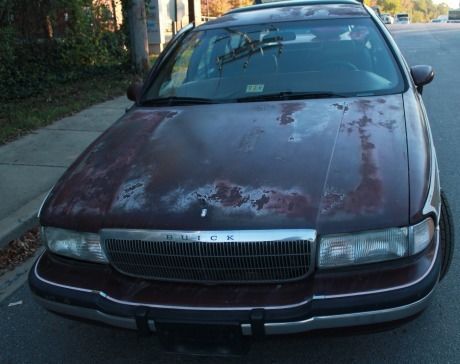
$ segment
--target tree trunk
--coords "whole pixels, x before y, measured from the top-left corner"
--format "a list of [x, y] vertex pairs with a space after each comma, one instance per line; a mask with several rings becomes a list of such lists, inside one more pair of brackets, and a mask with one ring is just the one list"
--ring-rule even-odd
[[48, 38], [46, 39], [52, 39], [53, 37], [53, 28], [50, 16], [48, 15], [46, 15], [43, 20], [43, 25], [46, 37]]
[[118, 29], [117, 9], [115, 0], [111, 0], [111, 4], [113, 15], [113, 22], [114, 30], [117, 31]]

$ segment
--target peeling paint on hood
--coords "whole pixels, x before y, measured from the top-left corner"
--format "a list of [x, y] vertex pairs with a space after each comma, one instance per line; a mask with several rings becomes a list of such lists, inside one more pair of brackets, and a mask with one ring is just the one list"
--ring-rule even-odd
[[[186, 106], [170, 108], [138, 108], [129, 113], [108, 130], [85, 151], [60, 180], [42, 209], [41, 224], [95, 232], [103, 227], [196, 230], [286, 228], [316, 228], [320, 234], [402, 225], [406, 222], [402, 212], [408, 209], [408, 176], [403, 105], [401, 94], [368, 98], [336, 99]], [[203, 209], [207, 210], [206, 217], [200, 216]]]

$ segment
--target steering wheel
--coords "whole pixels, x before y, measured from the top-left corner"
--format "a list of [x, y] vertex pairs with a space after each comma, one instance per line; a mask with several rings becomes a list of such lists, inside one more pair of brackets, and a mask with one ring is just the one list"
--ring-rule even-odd
[[350, 62], [344, 61], [329, 61], [331, 62], [326, 62], [324, 65], [325, 68], [333, 70], [346, 70], [357, 71], [359, 70], [357, 66]]

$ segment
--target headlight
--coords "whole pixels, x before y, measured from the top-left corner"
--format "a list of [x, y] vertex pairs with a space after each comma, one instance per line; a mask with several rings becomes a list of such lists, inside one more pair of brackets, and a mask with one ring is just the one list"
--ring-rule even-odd
[[434, 224], [432, 219], [429, 218], [414, 226], [399, 228], [393, 228], [382, 230], [363, 232], [352, 234], [331, 235], [322, 237], [319, 244], [319, 252], [318, 267], [335, 267], [364, 264], [395, 259], [411, 255], [416, 254], [426, 248], [432, 239], [434, 232]]
[[68, 257], [88, 261], [104, 263], [108, 262], [107, 258], [101, 246], [99, 234], [79, 232], [51, 227], [42, 227], [41, 231], [43, 241], [46, 246], [51, 252]]

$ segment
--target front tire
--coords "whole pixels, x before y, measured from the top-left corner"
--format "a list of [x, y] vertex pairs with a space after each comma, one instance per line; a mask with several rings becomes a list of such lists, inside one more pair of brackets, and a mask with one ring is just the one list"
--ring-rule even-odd
[[454, 227], [451, 210], [446, 197], [445, 193], [441, 190], [441, 204], [440, 227], [440, 252], [442, 260], [441, 270], [440, 275], [440, 281], [442, 280], [449, 270], [452, 260], [454, 252], [455, 241], [454, 231]]

